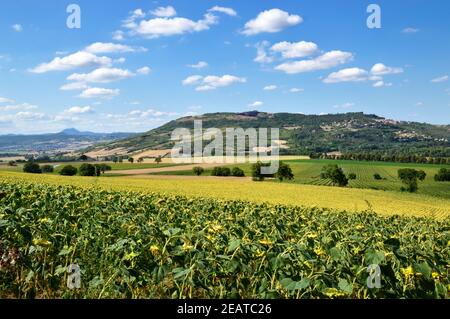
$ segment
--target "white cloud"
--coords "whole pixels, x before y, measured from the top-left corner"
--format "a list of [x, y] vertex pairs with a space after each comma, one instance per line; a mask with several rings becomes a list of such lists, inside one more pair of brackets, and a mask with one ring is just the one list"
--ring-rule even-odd
[[85, 48], [85, 51], [91, 53], [95, 54], [110, 53], [118, 53], [139, 52], [146, 52], [147, 50], [148, 49], [142, 47], [134, 48], [127, 45], [110, 43], [97, 42], [92, 44]]
[[356, 103], [352, 103], [348, 102], [343, 104], [338, 105], [334, 105], [333, 108], [341, 108], [346, 109], [351, 108], [356, 105], [354, 104]]
[[[129, 17], [123, 21], [122, 25], [123, 27], [131, 29], [136, 27], [137, 25], [135, 21], [136, 19], [145, 18], [146, 14], [144, 13], [142, 9], [137, 9], [131, 12]], [[123, 37], [123, 32], [122, 35]]]
[[12, 103], [15, 101], [13, 100], [8, 98], [0, 97], [0, 103]]
[[45, 116], [45, 114], [25, 111], [26, 112], [20, 112], [15, 115], [15, 118], [18, 120], [26, 120], [24, 121], [32, 120], [36, 120], [43, 119]]
[[82, 107], [78, 106], [74, 106], [76, 107], [72, 107], [64, 111], [64, 113], [73, 114], [82, 114], [91, 113], [94, 111], [92, 107], [90, 106], [84, 106]]
[[99, 68], [89, 73], [85, 74], [81, 74], [77, 73], [70, 75], [67, 80], [79, 82], [102, 83], [108, 83], [123, 80], [134, 76], [136, 75], [128, 70], [114, 68]]
[[417, 28], [407, 27], [408, 28], [404, 28], [402, 31], [402, 33], [416, 33], [420, 31], [421, 30]]
[[80, 51], [73, 54], [63, 57], [64, 58], [57, 57], [48, 63], [43, 63], [34, 68], [28, 71], [35, 73], [44, 73], [52, 71], [65, 71], [73, 69], [82, 67], [95, 66], [106, 66], [111, 64], [112, 60], [106, 56], [100, 57], [88, 52]]
[[248, 105], [250, 107], [259, 107], [263, 105], [264, 103], [261, 101], [256, 101]]
[[112, 62], [117, 63], [118, 63], [122, 64], [126, 62], [126, 59], [123, 57], [116, 59]]
[[396, 74], [403, 73], [403, 69], [402, 68], [394, 67], [389, 67], [385, 65], [382, 63], [377, 63], [372, 67], [371, 72], [374, 75], [379, 75], [377, 76], [392, 74]]
[[183, 80], [182, 83], [184, 85], [190, 85], [197, 84], [203, 77], [199, 75], [192, 75]]
[[13, 26], [12, 24], [12, 29], [17, 32], [19, 32], [23, 31], [23, 28], [21, 24], [14, 24]]
[[150, 74], [152, 70], [151, 69], [151, 68], [147, 66], [143, 66], [145, 67], [139, 68], [136, 72], [136, 73], [142, 75], [146, 75]]
[[365, 70], [358, 68], [346, 68], [348, 69], [343, 69], [339, 71], [331, 73], [328, 77], [323, 80], [324, 83], [330, 83], [349, 82], [353, 82], [366, 81], [368, 78], [368, 72]]
[[197, 111], [202, 109], [203, 107], [200, 105], [196, 105], [188, 107], [189, 110]]
[[[10, 105], [0, 106], [0, 111], [7, 111], [24, 110], [29, 110], [36, 109], [37, 107], [36, 105], [32, 105], [28, 103], [21, 103], [23, 104], [18, 104]], [[14, 102], [15, 101], [9, 100], [10, 102]]]
[[418, 108], [419, 107], [424, 106], [424, 103], [420, 101], [415, 104]]
[[79, 82], [75, 82], [73, 83], [69, 83], [64, 85], [60, 87], [60, 90], [65, 91], [82, 90], [86, 89], [89, 87], [85, 84], [87, 83]]
[[208, 67], [208, 63], [204, 61], [199, 61], [198, 63], [190, 65], [187, 65], [188, 67], [196, 69], [201, 69], [207, 67]]
[[254, 35], [261, 33], [274, 33], [279, 32], [288, 27], [297, 25], [303, 22], [303, 18], [298, 15], [291, 15], [287, 12], [283, 11], [279, 9], [272, 9], [270, 10], [264, 11], [258, 14], [256, 18], [247, 22], [244, 29], [242, 33], [247, 36]]
[[392, 83], [386, 83], [382, 80], [378, 81], [373, 84], [373, 87], [377, 88], [384, 87], [388, 87], [392, 86]]
[[271, 63], [273, 62], [275, 58], [267, 53], [266, 48], [271, 45], [270, 44], [268, 41], [264, 41], [257, 43], [255, 47], [257, 48], [257, 55], [255, 59], [254, 58], [254, 62], [266, 64]]
[[304, 89], [300, 88], [291, 88], [290, 91], [292, 93], [299, 93], [304, 91]]
[[226, 14], [230, 16], [237, 16], [237, 12], [232, 8], [223, 7], [219, 6], [215, 6], [207, 11], [212, 12], [220, 12]]
[[168, 6], [166, 7], [159, 7], [151, 12], [153, 15], [162, 18], [167, 18], [172, 17], [177, 15], [177, 13], [173, 6]]
[[132, 25], [124, 26], [130, 29], [132, 34], [150, 38], [156, 38], [164, 36], [182, 35], [183, 34], [204, 31], [209, 29], [209, 27], [218, 23], [218, 18], [212, 14], [208, 13], [204, 15], [203, 19], [196, 21], [181, 17], [169, 18], [157, 18], [146, 20], [141, 20], [138, 25], [134, 21]]
[[95, 88], [94, 88], [89, 88], [85, 90], [78, 96], [81, 98], [91, 99], [95, 98], [108, 99], [112, 98], [120, 94], [120, 90], [118, 89]]
[[444, 76], [439, 77], [431, 80], [432, 83], [439, 83], [447, 81], [449, 78], [449, 76], [448, 75], [444, 75]]
[[318, 47], [316, 43], [302, 41], [293, 43], [285, 41], [274, 44], [271, 48], [272, 51], [281, 53], [283, 58], [299, 58], [308, 56], [312, 55], [318, 51]]
[[232, 75], [228, 75], [218, 76], [210, 75], [205, 77], [197, 76], [187, 78], [183, 83], [185, 85], [189, 85], [198, 84], [199, 81], [201, 81], [200, 85], [196, 87], [196, 91], [205, 91], [214, 90], [221, 87], [226, 87], [238, 83], [246, 83], [247, 79], [238, 77]]
[[277, 89], [278, 88], [277, 85], [267, 85], [269, 86], [265, 86], [263, 89], [263, 90], [268, 91], [272, 91]]
[[125, 36], [125, 32], [121, 31], [122, 30], [118, 30], [113, 33], [113, 40], [120, 41], [124, 40]]
[[337, 51], [331, 51], [310, 60], [304, 60], [284, 63], [274, 68], [277, 70], [283, 71], [289, 74], [292, 74], [322, 70], [338, 66], [338, 65], [346, 63], [353, 59], [353, 54], [349, 52]]

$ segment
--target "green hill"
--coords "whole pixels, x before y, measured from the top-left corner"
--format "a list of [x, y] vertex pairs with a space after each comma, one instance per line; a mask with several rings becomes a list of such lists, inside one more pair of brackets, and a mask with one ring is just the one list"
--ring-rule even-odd
[[172, 147], [174, 143], [170, 140], [172, 131], [177, 128], [186, 128], [193, 129], [194, 120], [202, 120], [204, 129], [215, 127], [223, 130], [228, 127], [255, 128], [280, 128], [280, 139], [286, 141], [287, 148], [280, 151], [284, 154], [300, 154], [336, 152], [382, 152], [393, 153], [398, 152], [429, 156], [439, 156], [446, 157], [450, 156], [450, 125], [434, 125], [421, 123], [389, 120], [379, 116], [360, 113], [355, 113], [320, 115], [309, 115], [286, 113], [266, 113], [254, 111], [242, 113], [214, 113], [198, 116], [184, 117], [170, 122], [158, 128], [145, 133], [107, 144], [98, 145], [94, 148], [126, 148], [130, 153], [150, 149], [167, 149]]

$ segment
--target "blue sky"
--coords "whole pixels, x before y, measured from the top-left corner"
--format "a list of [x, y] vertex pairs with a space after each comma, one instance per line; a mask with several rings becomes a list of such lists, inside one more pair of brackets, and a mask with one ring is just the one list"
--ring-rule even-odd
[[[443, 124], [450, 124], [450, 21], [448, 17], [450, 2], [444, 0], [422, 1], [417, 0], [375, 1], [312, 0], [248, 1], [205, 0], [143, 1], [86, 1], [17, 0], [2, 1], [0, 13], [0, 133], [32, 133], [55, 132], [68, 127], [100, 132], [125, 131], [146, 131], [181, 116], [214, 112], [239, 112], [256, 109], [271, 112], [291, 112], [314, 114], [363, 111], [395, 119]], [[81, 29], [69, 29], [66, 24], [68, 15], [66, 7], [75, 2], [81, 9]], [[368, 29], [366, 22], [369, 15], [366, 9], [373, 2], [381, 7], [381, 29]]]

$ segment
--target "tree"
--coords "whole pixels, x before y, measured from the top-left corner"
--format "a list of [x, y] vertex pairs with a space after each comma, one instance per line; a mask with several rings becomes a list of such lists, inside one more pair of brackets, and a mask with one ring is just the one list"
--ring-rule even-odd
[[17, 166], [15, 161], [9, 161], [8, 164], [8, 166]]
[[96, 176], [96, 169], [94, 165], [85, 163], [86, 164], [82, 164], [79, 169], [79, 175], [82, 176]]
[[289, 165], [282, 162], [280, 162], [279, 165], [278, 171], [276, 175], [277, 178], [281, 181], [285, 180], [283, 179], [292, 180], [294, 177], [291, 167]]
[[155, 158], [155, 162], [158, 164], [159, 164], [163, 161], [162, 160], [161, 156], [159, 156]]
[[268, 163], [263, 163], [260, 161], [256, 162], [258, 163], [253, 164], [251, 169], [252, 179], [255, 181], [264, 181], [265, 178], [274, 177], [274, 174], [263, 174], [262, 172], [262, 168], [264, 167], [268, 167], [272, 164]]
[[244, 172], [241, 168], [237, 167], [234, 167], [231, 171], [231, 175], [235, 177], [245, 177], [245, 173]]
[[73, 176], [77, 174], [77, 168], [71, 165], [67, 165], [63, 167], [60, 172], [60, 175], [67, 176]]
[[402, 169], [398, 170], [398, 176], [401, 181], [407, 186], [406, 189], [403, 186], [402, 189], [412, 193], [417, 192], [418, 188], [418, 180], [422, 181], [426, 178], [426, 173], [423, 171], [421, 171], [409, 168], [405, 168], [407, 169]]
[[41, 168], [40, 168], [39, 164], [38, 164], [34, 162], [28, 162], [24, 165], [23, 170], [24, 172], [28, 173], [37, 174], [41, 174], [42, 172]]
[[118, 157], [114, 156], [112, 159], [113, 162], [116, 163], [118, 162]]
[[121, 156], [118, 157], [118, 162], [121, 163], [123, 163], [123, 157]]
[[348, 185], [348, 180], [342, 169], [336, 165], [328, 165], [323, 167], [321, 175], [321, 178], [326, 179], [330, 179], [334, 185], [341, 186], [339, 187], [344, 187]]
[[54, 167], [51, 165], [43, 165], [41, 169], [43, 173], [53, 173], [54, 171]]
[[134, 163], [134, 158], [133, 157], [129, 157], [128, 160], [128, 162], [133, 163]]
[[196, 174], [198, 176], [202, 175], [204, 171], [205, 170], [201, 167], [194, 167], [193, 170], [194, 174]]
[[439, 182], [450, 181], [450, 169], [443, 168], [442, 167], [436, 175], [435, 175], [434, 179]]
[[349, 173], [348, 175], [348, 179], [351, 180], [356, 180], [357, 176], [355, 173]]
[[80, 156], [79, 160], [82, 161], [87, 161], [88, 160], [88, 156], [87, 156], [83, 154], [83, 155]]
[[144, 159], [141, 157], [139, 158], [138, 158], [137, 162], [139, 163], [143, 163]]

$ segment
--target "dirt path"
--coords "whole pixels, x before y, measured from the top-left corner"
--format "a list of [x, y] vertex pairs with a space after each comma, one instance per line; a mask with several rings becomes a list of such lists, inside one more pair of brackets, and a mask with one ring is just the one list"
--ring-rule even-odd
[[107, 174], [111, 174], [132, 175], [142, 175], [155, 173], [168, 172], [186, 171], [191, 170], [195, 167], [210, 168], [217, 167], [215, 166], [220, 166], [220, 164], [191, 164], [189, 165], [185, 165], [169, 167], [153, 168], [144, 169], [122, 170], [115, 170], [107, 172], [105, 173]]

